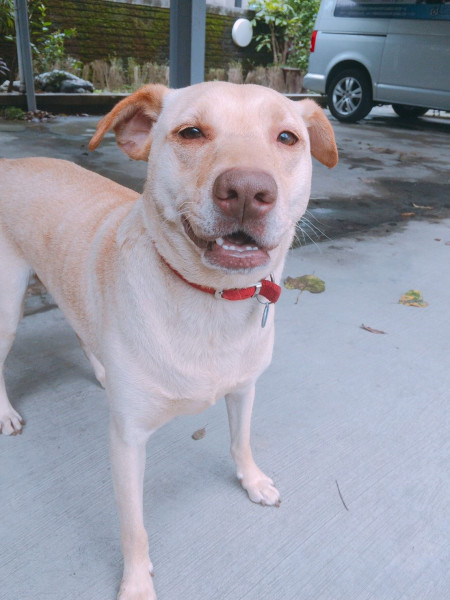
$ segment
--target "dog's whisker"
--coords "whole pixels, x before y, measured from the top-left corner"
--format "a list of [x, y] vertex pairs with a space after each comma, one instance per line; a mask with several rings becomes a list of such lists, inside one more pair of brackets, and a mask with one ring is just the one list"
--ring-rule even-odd
[[308, 218], [304, 216], [302, 219], [302, 223], [303, 221], [311, 230], [316, 232], [322, 236], [328, 239], [330, 239], [329, 238], [325, 232], [321, 228], [316, 225]]
[[323, 221], [322, 221], [316, 216], [312, 213], [312, 210], [308, 209], [305, 211], [305, 215], [307, 215], [310, 219], [311, 220], [315, 221], [321, 225], [324, 225]]
[[[309, 223], [313, 226], [317, 228], [321, 235], [328, 240], [332, 239], [325, 233], [326, 223], [312, 214], [311, 210], [306, 210], [304, 217], [305, 219], [305, 215], [307, 215], [307, 219]], [[319, 227], [313, 223], [314, 222], [319, 224], [321, 226]]]
[[[297, 229], [293, 239], [293, 245], [298, 247], [301, 246], [305, 245], [305, 241], [304, 238], [303, 233], [301, 230]], [[303, 240], [301, 240], [299, 234], [301, 233], [303, 237]]]
[[306, 232], [304, 228], [308, 228], [308, 229], [311, 233], [311, 235], [313, 235], [317, 238], [325, 238], [329, 240], [330, 239], [328, 235], [321, 229], [312, 223], [309, 219], [304, 216], [303, 216], [300, 222], [299, 223], [299, 228]]
[[300, 226], [299, 230], [300, 230], [304, 237], [304, 238], [306, 242], [306, 238], [313, 244], [321, 251], [321, 249], [314, 238], [304, 229]]

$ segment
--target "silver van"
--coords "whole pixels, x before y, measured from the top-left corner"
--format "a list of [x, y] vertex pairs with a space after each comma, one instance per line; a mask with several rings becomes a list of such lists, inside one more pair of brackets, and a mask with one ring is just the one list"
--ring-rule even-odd
[[311, 40], [311, 51], [307, 73], [304, 79], [304, 88], [327, 95], [329, 111], [340, 121], [355, 122], [365, 117], [376, 104], [391, 104], [398, 115], [411, 118], [423, 115], [429, 109], [450, 111], [450, 1], [406, 0], [322, 0]]

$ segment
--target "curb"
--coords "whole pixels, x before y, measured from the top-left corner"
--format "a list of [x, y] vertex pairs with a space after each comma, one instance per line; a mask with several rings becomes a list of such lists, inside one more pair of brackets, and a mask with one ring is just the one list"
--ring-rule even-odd
[[[38, 110], [45, 111], [53, 113], [74, 114], [86, 113], [91, 114], [104, 114], [108, 112], [121, 100], [131, 95], [126, 93], [108, 94], [77, 94], [43, 93], [41, 94], [36, 94], [36, 101]], [[15, 107], [27, 111], [27, 104], [26, 95], [17, 93], [4, 94], [0, 94], [0, 107]], [[314, 100], [322, 107], [326, 107], [326, 97], [314, 94], [285, 94], [286, 97], [295, 101], [310, 98]]]

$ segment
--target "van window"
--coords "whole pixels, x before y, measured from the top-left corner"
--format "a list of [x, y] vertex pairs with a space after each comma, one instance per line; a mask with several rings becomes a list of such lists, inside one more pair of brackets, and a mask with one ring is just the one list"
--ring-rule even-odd
[[450, 20], [450, 0], [443, 0], [441, 2], [422, 0], [417, 0], [413, 2], [410, 0], [389, 0], [385, 1], [381, 0], [337, 0], [333, 16], [340, 17], [371, 18], [386, 18], [409, 19], [432, 20]]
[[430, 109], [450, 111], [450, 0], [322, 0], [315, 25], [315, 46], [310, 55], [307, 75], [303, 78], [305, 88], [327, 95], [328, 108], [335, 118], [345, 122], [355, 122], [365, 117], [376, 104], [391, 104], [395, 112], [401, 116], [411, 118], [423, 115]]

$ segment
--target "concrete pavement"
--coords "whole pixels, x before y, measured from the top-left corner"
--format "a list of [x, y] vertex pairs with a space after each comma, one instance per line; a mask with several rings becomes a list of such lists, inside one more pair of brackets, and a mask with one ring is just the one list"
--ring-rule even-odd
[[[253, 445], [257, 462], [275, 479], [284, 500], [278, 510], [250, 504], [234, 478], [225, 408], [222, 402], [203, 414], [177, 419], [156, 433], [149, 442], [145, 498], [145, 515], [158, 600], [443, 600], [449, 591], [450, 483], [449, 386], [450, 219], [446, 218], [448, 196], [440, 197], [450, 154], [444, 143], [446, 126], [425, 133], [433, 149], [419, 144], [420, 135], [407, 130], [405, 139], [394, 129], [398, 142], [422, 158], [413, 165], [395, 159], [391, 153], [372, 152], [366, 144], [379, 148], [390, 132], [369, 123], [351, 127], [352, 139], [341, 150], [342, 162], [335, 172], [315, 167], [313, 197], [331, 200], [349, 191], [349, 204], [374, 191], [377, 185], [363, 180], [381, 177], [428, 184], [429, 196], [421, 194], [400, 201], [434, 209], [410, 208], [417, 215], [382, 221], [368, 232], [369, 223], [332, 233], [329, 239], [292, 250], [284, 274], [293, 277], [313, 272], [326, 282], [326, 291], [321, 294], [298, 293], [284, 289], [276, 312], [277, 333], [273, 364], [259, 381], [253, 424]], [[97, 385], [75, 337], [57, 308], [25, 317], [5, 370], [10, 397], [27, 422], [22, 436], [0, 439], [0, 600], [114, 600], [121, 573], [118, 527], [107, 452], [107, 407], [103, 391]], [[56, 131], [37, 125], [29, 141], [0, 124], [0, 155], [21, 153], [69, 156], [100, 165], [139, 186], [142, 164], [129, 162], [110, 143], [96, 155], [84, 155], [88, 130]], [[419, 289], [428, 303], [426, 308], [406, 307], [397, 301], [410, 288]], [[358, 146], [362, 156], [378, 155], [393, 165], [369, 172], [367, 162], [358, 163]], [[329, 222], [313, 209], [310, 226], [325, 228]], [[194, 442], [192, 432], [206, 426], [206, 437]], [[349, 130], [336, 125], [340, 147]], [[386, 334], [375, 334], [360, 328], [363, 323]]]

